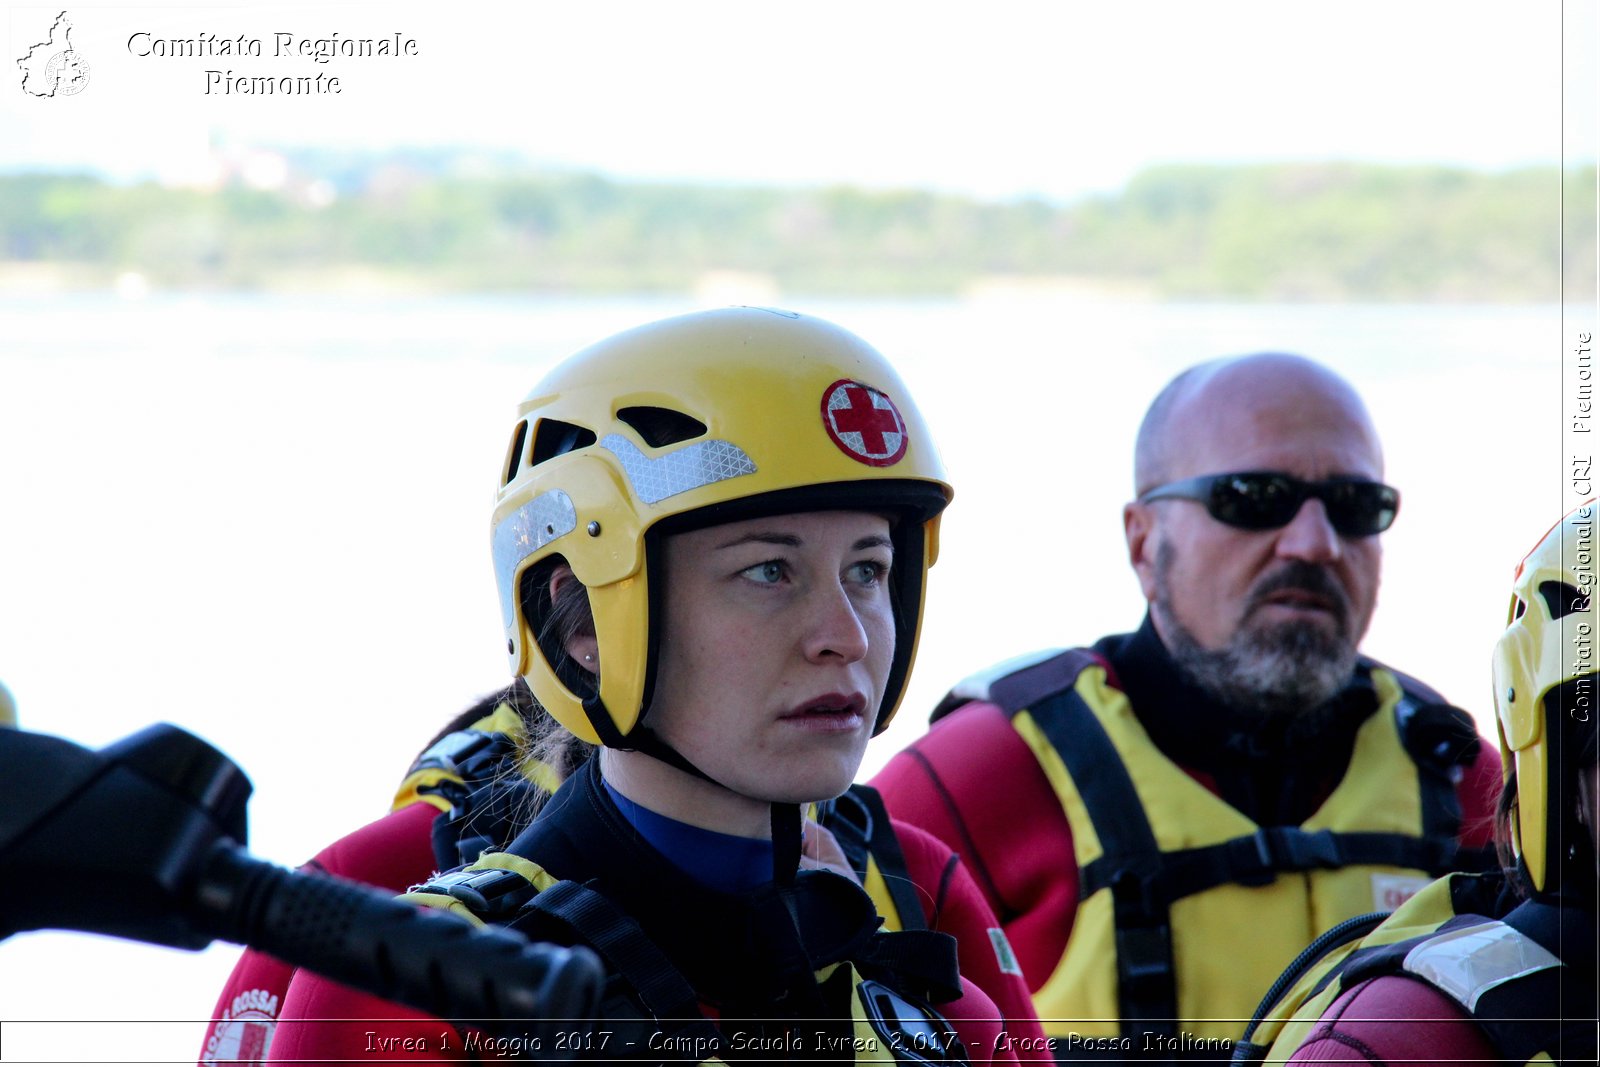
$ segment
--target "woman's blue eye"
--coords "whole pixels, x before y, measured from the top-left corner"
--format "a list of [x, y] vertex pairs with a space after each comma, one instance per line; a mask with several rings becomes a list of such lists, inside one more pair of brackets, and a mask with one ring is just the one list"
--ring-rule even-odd
[[765, 584], [775, 584], [783, 579], [785, 569], [780, 561], [767, 561], [745, 569], [742, 574], [754, 581]]
[[863, 584], [875, 584], [882, 581], [888, 570], [887, 565], [874, 561], [863, 561], [853, 565], [853, 576], [855, 580]]

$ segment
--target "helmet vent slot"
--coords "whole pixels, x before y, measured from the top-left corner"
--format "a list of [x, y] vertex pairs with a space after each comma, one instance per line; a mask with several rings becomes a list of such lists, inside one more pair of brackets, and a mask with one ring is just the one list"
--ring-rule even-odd
[[1558, 619], [1578, 611], [1585, 610], [1589, 604], [1589, 599], [1576, 587], [1566, 582], [1546, 581], [1540, 584], [1539, 593], [1546, 603], [1552, 619]]
[[685, 413], [670, 409], [648, 406], [635, 406], [618, 409], [617, 418], [635, 430], [650, 447], [660, 448], [706, 435], [707, 427], [704, 423]]
[[517, 424], [504, 467], [502, 479], [502, 486], [506, 485], [514, 478], [520, 464], [527, 435], [528, 425], [526, 420], [520, 420]]
[[595, 443], [596, 435], [588, 429], [558, 420], [545, 418], [538, 421], [535, 433], [532, 451], [529, 461], [529, 466], [536, 466], [548, 460], [586, 447]]

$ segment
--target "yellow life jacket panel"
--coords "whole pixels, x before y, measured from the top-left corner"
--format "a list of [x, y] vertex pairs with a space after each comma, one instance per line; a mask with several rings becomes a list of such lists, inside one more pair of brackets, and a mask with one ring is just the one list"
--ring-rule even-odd
[[1047, 1034], [1152, 1038], [1179, 1053], [1214, 1057], [1240, 1034], [1247, 1013], [1287, 960], [1321, 931], [1348, 917], [1371, 910], [1384, 893], [1410, 892], [1463, 862], [1482, 862], [1458, 849], [1459, 813], [1449, 769], [1420, 766], [1404, 745], [1403, 723], [1424, 701], [1408, 693], [1395, 673], [1363, 660], [1358, 679], [1374, 688], [1376, 709], [1358, 728], [1347, 772], [1318, 809], [1299, 827], [1260, 826], [1208, 790], [1155, 747], [1098, 655], [1080, 648], [990, 682], [988, 698], [1006, 710], [1050, 782], [1072, 830], [1079, 885], [1077, 913], [1062, 958], [1033, 996]]

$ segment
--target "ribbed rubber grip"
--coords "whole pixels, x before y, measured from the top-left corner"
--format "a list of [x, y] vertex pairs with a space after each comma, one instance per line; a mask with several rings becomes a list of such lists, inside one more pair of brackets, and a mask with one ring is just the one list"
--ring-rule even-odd
[[517, 1033], [530, 1032], [531, 1021], [585, 1021], [593, 1018], [605, 977], [598, 957], [588, 949], [531, 942], [520, 934], [499, 928], [480, 929], [457, 917], [416, 907], [369, 887], [328, 877], [292, 871], [254, 859], [232, 844], [221, 844], [211, 853], [197, 897], [200, 919], [214, 936], [249, 946], [357, 988], [451, 1020], [470, 1021], [492, 1032], [499, 1022], [515, 1021]]

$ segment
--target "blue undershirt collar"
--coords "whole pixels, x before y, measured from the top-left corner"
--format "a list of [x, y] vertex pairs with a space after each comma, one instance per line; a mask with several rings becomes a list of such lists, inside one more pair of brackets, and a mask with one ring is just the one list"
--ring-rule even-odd
[[685, 874], [707, 888], [723, 892], [745, 892], [772, 881], [773, 847], [770, 839], [751, 839], [700, 828], [657, 813], [629, 799], [602, 778], [606, 791], [620, 812], [644, 839]]

